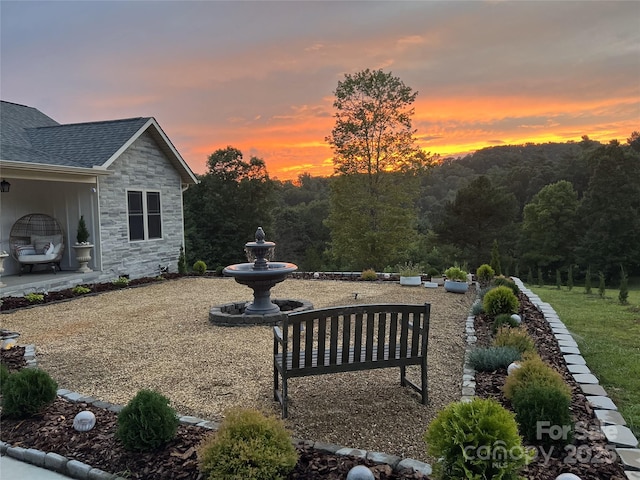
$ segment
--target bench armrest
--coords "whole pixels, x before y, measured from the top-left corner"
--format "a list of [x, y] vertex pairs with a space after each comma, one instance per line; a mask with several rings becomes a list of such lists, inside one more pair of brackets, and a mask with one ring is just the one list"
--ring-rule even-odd
[[274, 334], [274, 340], [278, 341], [278, 343], [282, 344], [284, 343], [283, 336], [281, 329], [277, 326], [274, 326], [273, 330]]

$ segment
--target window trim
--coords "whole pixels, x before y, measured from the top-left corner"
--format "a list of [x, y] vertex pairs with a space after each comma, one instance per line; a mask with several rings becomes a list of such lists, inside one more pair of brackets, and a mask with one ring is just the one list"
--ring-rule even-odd
[[[161, 240], [163, 239], [164, 231], [164, 219], [162, 205], [162, 192], [158, 189], [132, 188], [126, 188], [126, 208], [127, 230], [127, 238], [130, 243], [134, 243]], [[130, 211], [129, 194], [132, 193], [142, 193], [143, 238], [139, 239], [131, 239], [131, 233], [130, 218], [131, 216]], [[149, 236], [149, 222], [148, 195], [150, 193], [155, 193], [158, 195], [160, 223], [160, 236], [151, 238]]]

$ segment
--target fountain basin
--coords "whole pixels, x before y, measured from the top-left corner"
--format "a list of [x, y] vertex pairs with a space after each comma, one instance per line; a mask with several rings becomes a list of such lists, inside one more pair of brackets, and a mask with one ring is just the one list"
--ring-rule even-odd
[[270, 301], [278, 308], [277, 312], [262, 314], [246, 314], [246, 308], [249, 302], [237, 302], [211, 307], [209, 314], [209, 320], [212, 324], [220, 326], [242, 326], [265, 325], [275, 325], [280, 322], [290, 313], [309, 310], [313, 309], [313, 305], [309, 302], [305, 300], [279, 299], [274, 299]]

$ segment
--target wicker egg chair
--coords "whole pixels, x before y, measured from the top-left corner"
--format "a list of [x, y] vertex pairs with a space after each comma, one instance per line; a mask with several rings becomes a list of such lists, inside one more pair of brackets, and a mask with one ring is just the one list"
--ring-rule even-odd
[[[14, 259], [20, 263], [21, 269], [21, 273], [23, 265], [29, 265], [31, 272], [34, 265], [41, 264], [51, 264], [55, 273], [56, 266], [60, 270], [60, 262], [64, 253], [64, 233], [60, 225], [56, 219], [46, 214], [34, 213], [23, 216], [17, 220], [12, 227], [10, 233], [10, 244], [11, 254]], [[55, 255], [42, 255], [39, 250], [36, 255], [18, 255], [19, 247], [34, 245], [34, 247], [41, 247], [41, 244], [51, 242], [56, 244]]]

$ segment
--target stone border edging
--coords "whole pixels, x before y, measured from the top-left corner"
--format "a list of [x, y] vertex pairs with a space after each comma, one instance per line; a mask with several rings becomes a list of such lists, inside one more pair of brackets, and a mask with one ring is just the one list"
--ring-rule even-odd
[[[600, 429], [609, 443], [613, 445], [625, 471], [628, 480], [640, 480], [640, 449], [638, 449], [638, 440], [627, 426], [625, 421], [621, 414], [617, 411], [617, 407], [600, 384], [596, 376], [592, 374], [580, 352], [579, 348], [572, 335], [550, 304], [542, 301], [539, 296], [535, 294], [517, 277], [511, 277], [520, 290], [541, 313], [550, 326], [562, 353], [568, 369], [580, 387], [594, 412], [594, 419], [600, 423]], [[465, 354], [465, 362], [463, 374], [462, 401], [471, 401], [475, 393], [475, 371], [468, 362], [469, 354], [477, 339], [475, 335], [474, 318], [471, 314], [467, 319], [466, 328], [467, 346]]]
[[[0, 441], [0, 455], [7, 455], [18, 460], [81, 480], [125, 480], [127, 479], [92, 467], [79, 461], [73, 460], [52, 452], [45, 452], [35, 449], [12, 446], [6, 442]], [[380, 452], [375, 452], [332, 444], [292, 438], [292, 444], [296, 446], [301, 445], [313, 448], [319, 451], [340, 456], [352, 456], [366, 459], [379, 463], [387, 464], [396, 472], [406, 468], [410, 468], [427, 476], [432, 474], [432, 468], [429, 464], [409, 458], [405, 458]], [[58, 389], [57, 394], [69, 401], [75, 403], [86, 403], [97, 408], [105, 408], [118, 414], [124, 407], [120, 405], [110, 403], [64, 389]], [[210, 421], [191, 416], [178, 415], [181, 424], [195, 426], [211, 430], [217, 430], [220, 426], [219, 422]], [[27, 368], [36, 368], [35, 345], [26, 345], [24, 357], [27, 362]]]

